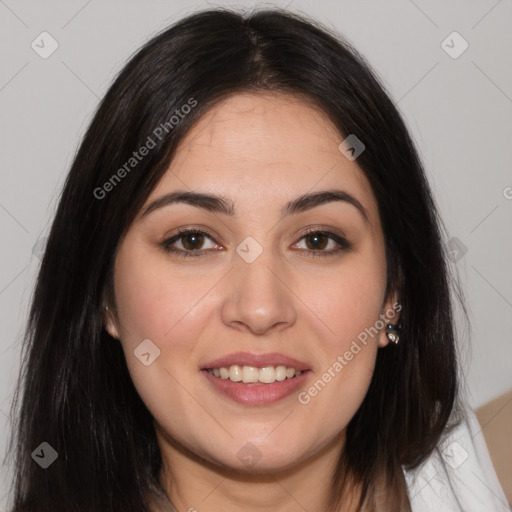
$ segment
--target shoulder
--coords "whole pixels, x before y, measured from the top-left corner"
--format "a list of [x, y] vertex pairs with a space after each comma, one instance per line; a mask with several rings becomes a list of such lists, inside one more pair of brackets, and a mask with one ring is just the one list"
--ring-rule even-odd
[[473, 411], [468, 409], [457, 426], [445, 432], [436, 448], [426, 461], [417, 468], [404, 471], [413, 512], [453, 512], [457, 511], [470, 512], [510, 512], [507, 500], [496, 475], [483, 436], [482, 430]]

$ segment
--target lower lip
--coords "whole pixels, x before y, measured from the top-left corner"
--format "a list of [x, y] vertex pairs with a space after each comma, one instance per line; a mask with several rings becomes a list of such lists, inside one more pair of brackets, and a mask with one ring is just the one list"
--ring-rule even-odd
[[310, 372], [309, 370], [303, 371], [299, 376], [281, 381], [277, 381], [270, 384], [260, 384], [252, 383], [246, 384], [239, 382], [234, 382], [229, 379], [222, 379], [211, 374], [206, 370], [201, 371], [210, 382], [211, 382], [215, 389], [236, 402], [247, 405], [264, 405], [273, 403], [291, 395], [299, 389], [304, 384], [305, 380]]

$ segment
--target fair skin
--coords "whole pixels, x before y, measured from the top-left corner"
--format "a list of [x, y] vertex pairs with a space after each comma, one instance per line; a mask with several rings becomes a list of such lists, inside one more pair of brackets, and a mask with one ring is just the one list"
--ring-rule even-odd
[[[243, 94], [230, 97], [209, 110], [181, 141], [170, 168], [160, 180], [120, 244], [114, 268], [115, 314], [106, 317], [106, 330], [121, 342], [133, 383], [153, 416], [163, 461], [161, 482], [178, 511], [320, 512], [327, 509], [329, 481], [344, 444], [346, 426], [362, 402], [370, 384], [378, 350], [389, 342], [383, 328], [332, 376], [332, 365], [343, 356], [360, 333], [371, 326], [398, 301], [396, 296], [385, 297], [386, 269], [383, 235], [375, 199], [368, 181], [355, 161], [348, 160], [337, 147], [343, 139], [323, 113], [297, 98], [280, 94]], [[201, 371], [206, 362], [240, 351], [256, 354], [279, 352], [308, 364], [299, 392], [307, 392], [330, 367], [332, 379], [306, 404], [299, 401], [297, 391], [275, 402], [263, 405], [241, 404], [219, 392]], [[234, 217], [183, 203], [161, 205], [143, 216], [145, 208], [163, 195], [179, 190], [221, 195], [234, 201]], [[335, 189], [345, 191], [363, 205], [367, 218], [348, 201], [331, 201], [281, 218], [281, 207], [300, 195]], [[176, 235], [180, 228], [207, 229], [213, 236], [206, 235], [198, 241], [184, 235], [171, 245], [179, 251], [204, 251], [202, 256], [182, 258], [164, 250], [160, 243]], [[144, 339], [149, 339], [160, 349], [160, 356], [146, 367], [133, 353]], [[247, 237], [252, 237], [263, 250], [250, 264], [235, 251]], [[333, 239], [305, 236], [306, 228], [335, 233], [352, 245], [324, 257], [311, 255], [330, 252], [341, 246]], [[243, 447], [259, 457], [252, 467], [238, 455]], [[398, 313], [385, 320], [397, 323]]]

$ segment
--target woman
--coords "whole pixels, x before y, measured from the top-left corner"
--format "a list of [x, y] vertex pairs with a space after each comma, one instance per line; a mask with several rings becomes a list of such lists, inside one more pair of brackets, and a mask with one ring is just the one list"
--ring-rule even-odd
[[[495, 473], [475, 460], [486, 449], [472, 444], [473, 416], [459, 403], [456, 355], [448, 271], [442, 247], [441, 222], [413, 143], [397, 110], [363, 59], [346, 43], [313, 22], [275, 9], [244, 16], [232, 11], [210, 10], [187, 17], [148, 42], [125, 66], [99, 106], [70, 170], [48, 241], [34, 295], [28, 328], [17, 436], [17, 467], [14, 511], [158, 511], [172, 510], [373, 511], [438, 510], [501, 510]], [[457, 468], [470, 468], [485, 485], [476, 496], [452, 486]]]

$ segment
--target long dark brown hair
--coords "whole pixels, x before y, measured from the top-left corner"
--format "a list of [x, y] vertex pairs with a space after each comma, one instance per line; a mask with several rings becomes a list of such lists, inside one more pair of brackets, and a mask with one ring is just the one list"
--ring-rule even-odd
[[[367, 147], [356, 161], [368, 179], [377, 201], [386, 244], [387, 292], [398, 291], [401, 306], [401, 342], [379, 350], [374, 375], [364, 401], [348, 425], [345, 447], [332, 481], [331, 510], [337, 509], [345, 488], [359, 488], [360, 510], [408, 510], [409, 504], [402, 468], [414, 468], [430, 455], [448, 424], [459, 391], [449, 267], [443, 247], [442, 225], [416, 149], [397, 109], [367, 62], [339, 36], [311, 19], [276, 9], [243, 13], [218, 8], [187, 16], [146, 43], [122, 69], [97, 109], [73, 162], [62, 193], [39, 272], [27, 326], [19, 383], [11, 411], [15, 421], [11, 449], [15, 453], [14, 512], [148, 512], [147, 496], [150, 489], [162, 490], [158, 478], [162, 462], [151, 415], [132, 384], [121, 347], [104, 331], [103, 300], [112, 300], [112, 268], [119, 241], [172, 160], [178, 142], [207, 110], [230, 95], [248, 91], [277, 91], [304, 97], [326, 113], [340, 132], [340, 140], [354, 133]], [[30, 455], [44, 441], [59, 453], [56, 462], [43, 470]], [[135, 165], [125, 165], [151, 137], [156, 146]], [[376, 505], [379, 489], [386, 492], [378, 498], [385, 505]]]

